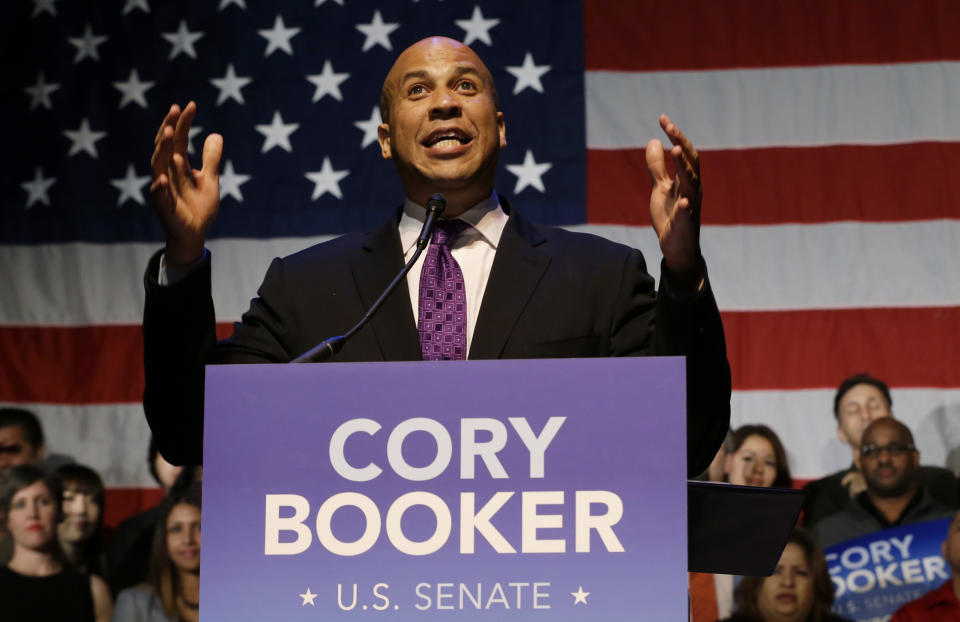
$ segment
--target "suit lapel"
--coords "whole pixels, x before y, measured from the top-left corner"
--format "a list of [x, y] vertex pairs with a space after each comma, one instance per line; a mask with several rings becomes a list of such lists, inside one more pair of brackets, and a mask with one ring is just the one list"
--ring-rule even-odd
[[[545, 240], [532, 224], [519, 217], [513, 210], [501, 237], [484, 294], [469, 353], [469, 359], [491, 359], [500, 357], [513, 328], [539, 283], [550, 261], [549, 255], [538, 248]], [[501, 201], [508, 210], [509, 208], [502, 196]]]
[[[363, 240], [363, 251], [351, 264], [354, 279], [365, 309], [371, 306], [403, 266], [403, 255], [397, 225], [397, 220], [395, 216]], [[420, 360], [419, 338], [412, 312], [406, 279], [403, 279], [368, 324], [373, 328], [383, 359], [389, 361]]]

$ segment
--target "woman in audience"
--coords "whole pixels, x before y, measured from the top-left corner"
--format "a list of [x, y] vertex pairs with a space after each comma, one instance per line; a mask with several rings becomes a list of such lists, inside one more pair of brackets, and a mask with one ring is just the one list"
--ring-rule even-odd
[[733, 432], [733, 450], [727, 454], [726, 470], [727, 480], [730, 484], [763, 487], [791, 487], [792, 481], [786, 454], [782, 444], [774, 431], [761, 423], [742, 426]]
[[108, 587], [101, 577], [84, 574], [67, 563], [57, 539], [57, 528], [61, 515], [61, 485], [57, 478], [32, 465], [21, 465], [7, 471], [0, 485], [0, 529], [12, 545], [12, 554], [7, 564], [0, 568], [0, 617], [5, 620], [42, 620], [46, 622], [73, 621], [108, 622], [111, 616], [111, 602]]
[[773, 575], [769, 577], [744, 577], [735, 590], [735, 613], [725, 622], [850, 622], [831, 613], [830, 609], [834, 599], [834, 593], [823, 552], [809, 534], [798, 529], [791, 533]]
[[114, 615], [114, 622], [197, 622], [199, 603], [200, 531], [201, 500], [199, 484], [194, 484], [180, 490], [175, 486], [163, 503], [154, 538], [148, 581], [144, 584], [124, 590], [119, 594]]
[[104, 485], [99, 475], [88, 467], [77, 464], [67, 464], [56, 469], [63, 487], [62, 510], [63, 518], [58, 528], [59, 543], [68, 561], [83, 572], [105, 578], [106, 561], [103, 543], [103, 512], [105, 497]]

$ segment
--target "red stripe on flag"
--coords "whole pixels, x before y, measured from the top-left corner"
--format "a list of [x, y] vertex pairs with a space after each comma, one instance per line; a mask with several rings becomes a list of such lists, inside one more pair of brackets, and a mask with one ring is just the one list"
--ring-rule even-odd
[[158, 504], [163, 498], [164, 494], [161, 488], [111, 488], [106, 488], [104, 515], [104, 525], [109, 529], [113, 529], [122, 521], [134, 515]]
[[[57, 404], [95, 404], [141, 402], [144, 384], [142, 335], [140, 325], [96, 325], [92, 326], [60, 327], [0, 326], [0, 396], [0, 400], [11, 402], [37, 402]], [[217, 324], [218, 339], [232, 334], [233, 324]]]
[[960, 307], [900, 308], [765, 312], [723, 312], [723, 318], [734, 390], [825, 388], [835, 388], [844, 377], [856, 372], [868, 372], [895, 387], [930, 387], [947, 388], [960, 386]]
[[[960, 186], [947, 171], [960, 170], [960, 143], [925, 142], [882, 146], [848, 146], [705, 151], [701, 155], [704, 195], [703, 224], [727, 225], [750, 224], [823, 223], [849, 220], [879, 222], [957, 218], [960, 214]], [[590, 149], [587, 155], [588, 223], [593, 224], [650, 224], [645, 205], [651, 189], [643, 149], [603, 150]]]
[[872, 64], [954, 59], [960, 59], [960, 5], [952, 0], [841, 2], [834, 0], [809, 0], [802, 2], [758, 2], [754, 0], [726, 0], [720, 3], [701, 0], [676, 0], [667, 6], [656, 0], [625, 2], [621, 0], [591, 0], [584, 3], [585, 61], [587, 70], [651, 71], [835, 64]]

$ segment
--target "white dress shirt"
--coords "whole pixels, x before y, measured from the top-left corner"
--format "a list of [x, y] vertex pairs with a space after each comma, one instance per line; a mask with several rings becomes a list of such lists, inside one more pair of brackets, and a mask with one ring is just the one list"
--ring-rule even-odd
[[[467, 352], [469, 353], [481, 303], [499, 242], [508, 218], [501, 207], [495, 191], [492, 195], [458, 217], [470, 225], [453, 242], [451, 252], [461, 269], [464, 279], [467, 309]], [[405, 262], [412, 258], [425, 216], [425, 208], [407, 199], [399, 224], [399, 233]], [[419, 286], [423, 263], [426, 253], [426, 249], [407, 275], [407, 282], [414, 319], [418, 324]]]

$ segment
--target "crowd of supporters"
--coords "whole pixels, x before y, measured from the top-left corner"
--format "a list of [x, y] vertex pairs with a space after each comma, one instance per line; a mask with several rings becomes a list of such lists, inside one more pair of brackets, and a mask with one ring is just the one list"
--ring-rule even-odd
[[[126, 519], [108, 535], [104, 528], [105, 486], [98, 472], [86, 466], [69, 462], [53, 466], [45, 459], [44, 433], [35, 415], [20, 409], [0, 408], [0, 599], [7, 619], [148, 622], [190, 622], [198, 619], [200, 544], [200, 466], [183, 468], [168, 464], [151, 443], [148, 456], [149, 469], [166, 495], [161, 503]], [[922, 464], [910, 430], [894, 417], [889, 389], [881, 380], [860, 373], [842, 381], [832, 404], [839, 438], [851, 447], [851, 466], [805, 485], [804, 513], [788, 540], [773, 575], [765, 578], [691, 574], [691, 618], [696, 622], [723, 620], [753, 622], [833, 622], [845, 620], [831, 612], [834, 590], [822, 548], [883, 529], [941, 517], [954, 517], [943, 545], [943, 557], [954, 575], [944, 586], [906, 605], [891, 618], [899, 622], [960, 619], [960, 482], [950, 469]], [[786, 447], [774, 431], [760, 423], [732, 429], [712, 465], [700, 478], [740, 486], [794, 488]]]

